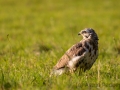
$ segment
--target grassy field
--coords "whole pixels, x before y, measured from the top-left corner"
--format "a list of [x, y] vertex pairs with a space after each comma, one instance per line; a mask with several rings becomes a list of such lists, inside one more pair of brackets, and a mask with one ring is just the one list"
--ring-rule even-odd
[[[120, 0], [60, 0], [0, 0], [0, 90], [8, 89], [9, 90], [81, 90], [90, 89], [95, 90], [93, 89], [106, 90], [120, 90], [120, 29]], [[96, 30], [99, 37], [99, 57], [91, 69], [88, 71], [79, 75], [78, 76], [78, 72], [71, 74], [65, 74], [61, 76], [57, 77], [49, 77], [50, 71], [59, 59], [69, 47], [78, 42], [83, 38], [77, 36], [78, 32], [86, 27], [90, 27]]]

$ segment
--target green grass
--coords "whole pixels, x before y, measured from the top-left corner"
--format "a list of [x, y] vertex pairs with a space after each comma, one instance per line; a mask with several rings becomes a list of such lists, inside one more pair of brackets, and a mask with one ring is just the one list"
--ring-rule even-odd
[[[90, 1], [86, 0], [0, 0], [0, 90], [8, 89], [11, 90], [79, 90], [90, 89], [94, 90], [98, 89], [107, 90], [120, 90], [120, 29], [120, 0], [94, 0]], [[78, 72], [68, 75], [65, 74], [61, 76], [57, 77], [49, 77], [50, 71], [55, 64], [68, 48], [82, 39], [83, 38], [77, 36], [78, 32], [86, 27], [90, 27], [96, 30], [99, 37], [99, 57], [91, 69], [88, 71], [79, 75], [78, 76]]]

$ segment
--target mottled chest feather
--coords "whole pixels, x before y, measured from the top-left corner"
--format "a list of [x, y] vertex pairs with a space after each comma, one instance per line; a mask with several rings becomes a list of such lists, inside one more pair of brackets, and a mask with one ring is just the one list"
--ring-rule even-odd
[[81, 66], [79, 67], [84, 69], [85, 70], [86, 70], [91, 68], [93, 64], [96, 60], [98, 56], [98, 44], [97, 46], [96, 42], [88, 41], [88, 40], [83, 43], [83, 44], [85, 48], [87, 53], [86, 54], [82, 60], [81, 59], [78, 65], [77, 63], [77, 66]]

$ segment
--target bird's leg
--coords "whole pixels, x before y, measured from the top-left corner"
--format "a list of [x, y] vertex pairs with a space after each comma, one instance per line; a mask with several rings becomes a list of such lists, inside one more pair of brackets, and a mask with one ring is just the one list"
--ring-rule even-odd
[[77, 68], [73, 68], [69, 70], [71, 74], [72, 73], [75, 71], [76, 71]]

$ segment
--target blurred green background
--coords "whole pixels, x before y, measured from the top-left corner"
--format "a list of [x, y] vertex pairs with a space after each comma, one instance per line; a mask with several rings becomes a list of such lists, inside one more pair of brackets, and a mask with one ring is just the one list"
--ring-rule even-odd
[[[38, 89], [67, 90], [90, 88], [92, 84], [96, 90], [98, 86], [102, 89], [111, 89], [115, 88], [119, 90], [120, 86], [120, 56], [120, 34], [119, 36], [120, 30], [120, 0], [0, 0], [0, 83], [1, 89], [11, 89], [28, 90], [33, 89], [40, 90]], [[69, 48], [74, 44], [80, 41], [83, 38], [77, 36], [78, 32], [85, 28], [89, 28], [89, 27], [94, 29], [97, 33], [99, 37], [99, 57], [96, 62], [91, 69], [91, 70], [84, 73], [79, 76], [77, 72], [73, 75], [64, 75], [57, 77], [49, 78], [50, 71], [55, 64], [64, 53]]]

